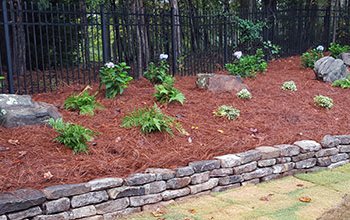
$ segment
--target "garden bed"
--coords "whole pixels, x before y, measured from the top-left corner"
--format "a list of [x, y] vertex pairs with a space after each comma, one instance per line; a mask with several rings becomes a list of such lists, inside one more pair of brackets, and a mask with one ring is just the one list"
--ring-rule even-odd
[[[30, 187], [39, 189], [50, 185], [82, 182], [99, 177], [124, 177], [132, 173], [142, 171], [149, 167], [157, 167], [172, 168], [187, 165], [190, 161], [211, 159], [215, 156], [243, 151], [263, 145], [272, 145], [278, 143], [292, 143], [297, 140], [312, 139], [319, 141], [326, 134], [344, 134], [350, 131], [350, 116], [348, 112], [350, 105], [350, 96], [348, 91], [317, 81], [312, 70], [300, 69], [299, 56], [270, 62], [267, 73], [258, 75], [256, 79], [245, 80], [253, 96], [252, 100], [246, 101], [238, 99], [234, 93], [215, 94], [196, 88], [195, 77], [177, 77], [176, 87], [182, 91], [186, 97], [185, 105], [175, 104], [162, 106], [162, 110], [171, 116], [176, 117], [191, 136], [182, 135], [176, 132], [173, 137], [165, 133], [143, 134], [136, 128], [130, 129], [120, 128], [122, 117], [139, 107], [152, 106], [154, 102], [154, 87], [146, 80], [133, 81], [123, 95], [110, 100], [104, 98], [102, 93], [98, 95], [98, 100], [106, 108], [98, 111], [94, 116], [84, 116], [63, 109], [63, 101], [73, 92], [79, 92], [84, 86], [70, 86], [56, 93], [40, 94], [33, 96], [34, 100], [51, 103], [59, 107], [65, 121], [68, 121], [83, 125], [99, 133], [90, 145], [89, 153], [74, 155], [71, 150], [51, 140], [57, 135], [51, 128], [44, 126], [34, 126], [10, 129], [0, 128], [0, 162], [0, 192], [21, 188]], [[232, 105], [242, 111], [238, 120], [231, 121], [214, 117], [212, 111], [222, 104]], [[320, 94], [333, 98], [335, 105], [330, 111], [314, 106], [313, 97]], [[288, 80], [296, 81], [298, 92], [281, 91], [281, 84]], [[49, 170], [53, 176], [50, 180], [43, 177]], [[97, 90], [98, 85], [92, 87]], [[189, 137], [193, 140], [190, 144]]]

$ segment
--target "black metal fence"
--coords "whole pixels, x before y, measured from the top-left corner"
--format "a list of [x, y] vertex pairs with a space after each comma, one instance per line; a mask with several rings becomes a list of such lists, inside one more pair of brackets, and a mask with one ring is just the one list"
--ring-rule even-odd
[[51, 91], [62, 85], [76, 83], [87, 84], [98, 80], [98, 73], [100, 66], [109, 61], [116, 62], [126, 61], [132, 68], [132, 75], [136, 78], [140, 76], [150, 62], [157, 62], [161, 53], [169, 53], [169, 61], [173, 74], [186, 75], [192, 75], [201, 72], [211, 72], [221, 68], [225, 63], [230, 62], [234, 51], [239, 50], [248, 51], [245, 45], [240, 44], [243, 34], [238, 27], [237, 18], [241, 17], [253, 21], [264, 21], [268, 24], [263, 31], [263, 37], [265, 41], [269, 40], [282, 47], [281, 56], [298, 54], [313, 46], [320, 44], [327, 46], [334, 38], [350, 45], [350, 15], [341, 11], [317, 10], [300, 10], [294, 9], [279, 11], [272, 14], [262, 11], [247, 13], [243, 10], [233, 14], [214, 13], [198, 14], [182, 11], [178, 15], [173, 10], [143, 11], [105, 8], [89, 9], [75, 5], [55, 4], [44, 8], [37, 4], [25, 2], [21, 5], [16, 5], [11, 1], [2, 0], [0, 27], [1, 50], [0, 57], [0, 74], [7, 78], [2, 83], [2, 92], [17, 93], [34, 93]]

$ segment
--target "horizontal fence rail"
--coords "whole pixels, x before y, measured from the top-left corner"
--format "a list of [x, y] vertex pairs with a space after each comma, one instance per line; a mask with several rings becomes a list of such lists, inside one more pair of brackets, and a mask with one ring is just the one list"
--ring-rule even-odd
[[211, 72], [222, 69], [224, 64], [233, 60], [233, 54], [235, 50], [241, 50], [246, 53], [251, 52], [261, 45], [243, 44], [243, 39], [237, 22], [239, 18], [246, 19], [256, 22], [262, 21], [266, 22], [262, 33], [264, 41], [269, 41], [282, 47], [281, 56], [288, 56], [302, 53], [309, 48], [320, 44], [327, 46], [335, 40], [350, 44], [350, 14], [342, 11], [289, 9], [276, 11], [272, 14], [262, 11], [258, 11], [251, 13], [241, 10], [235, 13], [221, 13], [207, 12], [203, 14], [195, 14], [190, 11], [180, 10], [178, 14], [172, 9], [161, 9], [151, 12], [142, 10], [100, 7], [92, 9], [77, 5], [59, 4], [52, 4], [44, 7], [32, 2], [20, 4], [16, 4], [11, 1], [2, 0], [0, 11], [0, 44], [1, 48], [0, 59], [0, 76], [4, 76], [5, 80], [1, 82], [1, 93], [9, 93], [28, 94], [53, 91], [61, 86], [76, 83], [89, 84], [98, 80], [99, 67], [107, 62], [125, 62], [131, 66], [131, 74], [136, 78], [141, 77], [150, 62], [158, 62], [160, 53], [169, 53], [169, 62], [173, 74], [180, 75], [192, 75], [202, 72]]

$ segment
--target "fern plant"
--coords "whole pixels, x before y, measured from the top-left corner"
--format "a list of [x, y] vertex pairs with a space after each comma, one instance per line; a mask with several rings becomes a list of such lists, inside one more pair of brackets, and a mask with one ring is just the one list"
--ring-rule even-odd
[[48, 123], [60, 134], [53, 140], [55, 140], [64, 145], [72, 149], [74, 153], [87, 152], [88, 150], [87, 142], [92, 140], [92, 139], [95, 134], [96, 133], [86, 128], [79, 125], [69, 123], [65, 123], [62, 119], [59, 119], [55, 120], [51, 118]]
[[237, 109], [231, 106], [223, 105], [219, 107], [218, 108], [218, 109], [213, 112], [215, 116], [221, 117], [225, 117], [230, 120], [234, 120], [240, 116], [240, 110]]
[[172, 76], [171, 78], [167, 78], [165, 82], [163, 84], [155, 86], [156, 92], [154, 95], [157, 101], [158, 101], [161, 103], [165, 103], [178, 102], [182, 104], [184, 103], [185, 99], [185, 97], [181, 91], [180, 91], [174, 87], [174, 79]]
[[82, 93], [78, 94], [74, 94], [70, 96], [65, 100], [64, 105], [65, 109], [74, 111], [79, 110], [79, 113], [83, 115], [94, 115], [94, 111], [98, 108], [102, 108], [102, 104], [101, 106], [96, 100], [96, 96], [94, 95], [90, 95], [88, 91], [83, 91]]
[[340, 87], [341, 88], [346, 89], [350, 88], [350, 73], [346, 78], [337, 80], [332, 83], [332, 86], [336, 87]]

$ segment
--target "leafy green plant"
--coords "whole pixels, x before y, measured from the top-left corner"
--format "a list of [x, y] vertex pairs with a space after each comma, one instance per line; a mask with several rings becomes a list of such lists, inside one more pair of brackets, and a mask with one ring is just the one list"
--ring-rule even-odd
[[281, 88], [282, 90], [297, 91], [297, 87], [294, 81], [287, 81], [283, 83]]
[[266, 25], [266, 23], [264, 22], [254, 22], [250, 20], [246, 19], [236, 18], [237, 19], [238, 29], [240, 32], [240, 36], [239, 38], [240, 44], [245, 44], [250, 43], [261, 42], [262, 40], [262, 34], [261, 34], [263, 29]]
[[302, 54], [301, 59], [301, 63], [304, 68], [314, 68], [314, 65], [316, 61], [323, 57], [323, 52], [319, 50], [315, 49], [313, 49], [311, 50], [306, 52]]
[[90, 95], [88, 91], [84, 91], [79, 94], [74, 94], [70, 96], [65, 100], [64, 105], [65, 109], [74, 111], [79, 109], [79, 113], [83, 115], [94, 115], [94, 110], [103, 107], [96, 100], [96, 96], [94, 95]]
[[332, 86], [336, 87], [340, 87], [341, 88], [346, 89], [350, 88], [350, 75], [348, 75], [347, 78], [337, 80], [332, 83]]
[[166, 132], [173, 135], [173, 131], [172, 127], [179, 129], [181, 126], [175, 122], [175, 119], [162, 113], [161, 109], [155, 104], [150, 108], [144, 108], [138, 109], [134, 111], [128, 115], [124, 117], [121, 126], [127, 128], [135, 127], [139, 127], [143, 133], [162, 132]]
[[249, 90], [244, 88], [245, 89], [240, 90], [236, 95], [238, 98], [243, 99], [251, 99], [252, 97], [251, 92], [250, 94]]
[[238, 75], [244, 78], [249, 77], [255, 77], [258, 72], [262, 72], [266, 71], [267, 67], [267, 63], [264, 59], [264, 54], [262, 50], [263, 49], [257, 49], [255, 55], [251, 55], [243, 56], [238, 60], [234, 61], [236, 62], [226, 64], [225, 67], [231, 75]]
[[169, 73], [169, 67], [168, 63], [164, 60], [161, 60], [158, 66], [154, 63], [149, 63], [147, 70], [144, 74], [144, 77], [149, 80], [152, 84], [161, 84], [166, 81], [170, 78], [172, 77]]
[[185, 96], [177, 89], [172, 85], [165, 83], [163, 83], [163, 84], [155, 86], [156, 92], [154, 95], [158, 102], [159, 101], [161, 103], [167, 103], [176, 102], [176, 101], [182, 104], [183, 104], [185, 100]]
[[332, 108], [334, 104], [333, 105], [333, 100], [330, 98], [326, 96], [320, 95], [318, 95], [314, 97], [314, 101], [315, 105], [323, 108], [330, 109]]
[[5, 77], [4, 76], [0, 76], [0, 87], [1, 89], [2, 85], [1, 81], [5, 79]]
[[123, 93], [125, 88], [127, 88], [127, 87], [129, 83], [133, 78], [127, 74], [129, 69], [130, 71], [130, 67], [124, 62], [120, 62], [122, 63], [115, 64], [111, 63], [107, 63], [104, 67], [101, 68], [99, 72], [100, 74], [100, 87], [105, 84], [106, 92], [106, 97], [109, 98], [113, 98], [117, 95]]
[[223, 105], [219, 107], [218, 108], [218, 109], [213, 112], [215, 116], [221, 117], [225, 117], [230, 120], [233, 120], [239, 117], [241, 111], [231, 106]]
[[88, 150], [87, 142], [92, 140], [94, 134], [96, 133], [92, 131], [79, 125], [69, 123], [65, 123], [62, 119], [59, 119], [55, 120], [51, 118], [48, 123], [60, 134], [54, 139], [57, 141], [72, 149], [74, 153], [87, 152]]
[[350, 52], [350, 46], [348, 45], [341, 45], [337, 43], [331, 43], [329, 48], [328, 49], [330, 52], [332, 57], [337, 58], [338, 58], [340, 54], [347, 52]]
[[274, 58], [272, 59], [278, 58], [279, 55], [281, 50], [281, 47], [278, 45], [273, 44], [271, 41], [264, 41], [263, 44], [263, 46], [268, 55], [269, 58]]

